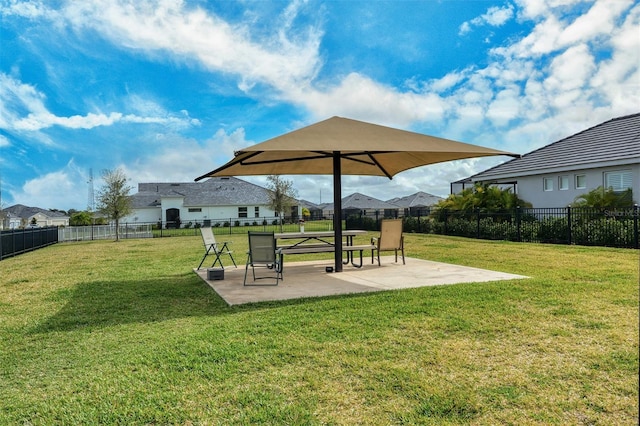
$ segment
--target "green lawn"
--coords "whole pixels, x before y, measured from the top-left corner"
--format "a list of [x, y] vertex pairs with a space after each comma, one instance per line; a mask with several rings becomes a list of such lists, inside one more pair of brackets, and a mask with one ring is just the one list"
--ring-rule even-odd
[[[50, 425], [55, 424], [381, 424], [564, 424], [633, 425], [638, 424], [638, 320], [639, 252], [632, 250], [482, 241], [450, 237], [411, 234], [406, 236], [407, 255], [525, 275], [532, 279], [434, 287], [361, 295], [229, 307], [192, 272], [203, 252], [200, 236], [60, 244], [0, 261], [0, 424]], [[241, 268], [245, 261], [246, 236], [229, 236]]]

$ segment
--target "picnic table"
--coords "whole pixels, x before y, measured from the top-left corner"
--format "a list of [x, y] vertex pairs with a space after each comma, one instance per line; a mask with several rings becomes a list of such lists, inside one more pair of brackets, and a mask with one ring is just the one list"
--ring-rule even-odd
[[[335, 235], [333, 231], [312, 231], [310, 232], [298, 232], [276, 233], [274, 235], [276, 243], [282, 254], [301, 254], [312, 253], [333, 252], [335, 249], [333, 238]], [[343, 230], [342, 234], [345, 238], [346, 244], [342, 245], [342, 250], [346, 255], [346, 261], [343, 260], [344, 265], [349, 263], [358, 268], [362, 266], [362, 254], [364, 250], [373, 250], [377, 247], [372, 244], [355, 245], [353, 242], [355, 236], [362, 235], [366, 235], [367, 231], [363, 230]], [[360, 263], [355, 265], [353, 253], [357, 251], [360, 255]]]

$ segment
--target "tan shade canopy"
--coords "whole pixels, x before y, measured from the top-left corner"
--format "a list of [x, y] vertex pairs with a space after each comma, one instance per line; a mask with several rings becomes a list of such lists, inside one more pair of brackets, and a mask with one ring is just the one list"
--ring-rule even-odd
[[332, 174], [334, 187], [334, 250], [335, 272], [342, 272], [342, 235], [341, 178], [342, 174], [357, 175], [386, 176], [391, 179], [397, 173], [417, 167], [446, 161], [485, 156], [505, 155], [519, 157], [515, 154], [421, 134], [339, 117], [334, 117], [238, 151], [233, 159], [223, 166], [197, 178], [196, 181], [213, 176], [324, 174]]
[[453, 160], [477, 157], [503, 155], [518, 157], [518, 155], [493, 149], [426, 135], [339, 117], [334, 117], [271, 139], [236, 152], [233, 159], [221, 167], [197, 178], [196, 181], [207, 177], [220, 176], [256, 175], [334, 174], [333, 156], [338, 151], [341, 159], [341, 174], [356, 175], [386, 176], [390, 178], [400, 172], [421, 166]]

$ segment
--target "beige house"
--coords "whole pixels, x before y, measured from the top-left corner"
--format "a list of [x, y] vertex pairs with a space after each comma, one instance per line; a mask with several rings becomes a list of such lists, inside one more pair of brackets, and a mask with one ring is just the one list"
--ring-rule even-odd
[[69, 217], [60, 212], [56, 212], [36, 207], [31, 207], [18, 204], [3, 210], [7, 217], [6, 224], [8, 229], [13, 229], [29, 227], [34, 227], [69, 226]]

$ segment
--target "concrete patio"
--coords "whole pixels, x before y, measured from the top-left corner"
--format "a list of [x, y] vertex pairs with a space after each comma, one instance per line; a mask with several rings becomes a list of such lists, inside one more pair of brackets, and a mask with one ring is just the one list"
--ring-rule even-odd
[[[382, 256], [381, 261], [382, 266], [365, 261], [361, 269], [346, 265], [342, 273], [327, 273], [324, 268], [334, 263], [330, 260], [285, 263], [284, 278], [277, 286], [243, 286], [245, 269], [243, 263], [237, 268], [225, 266], [223, 280], [207, 280], [207, 268], [193, 271], [231, 306], [249, 303], [360, 293], [462, 283], [476, 283], [503, 280], [523, 279], [528, 277], [518, 275], [406, 257], [406, 265], [395, 263], [394, 256]], [[258, 268], [255, 275], [260, 276], [273, 272], [263, 268]], [[252, 279], [250, 270], [248, 280]]]

